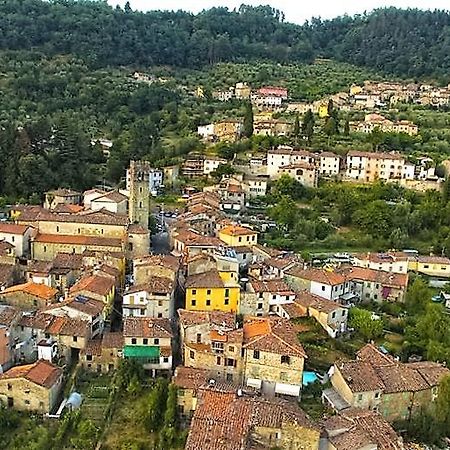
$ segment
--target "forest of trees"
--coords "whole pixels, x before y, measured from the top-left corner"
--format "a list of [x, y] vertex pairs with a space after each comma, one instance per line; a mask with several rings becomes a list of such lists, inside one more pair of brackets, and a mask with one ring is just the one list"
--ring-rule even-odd
[[50, 56], [58, 54], [75, 54], [94, 66], [134, 66], [167, 65], [183, 67], [197, 67], [222, 61], [236, 61], [254, 59], [267, 59], [278, 62], [310, 62], [316, 57], [326, 57], [364, 66], [395, 75], [409, 77], [438, 76], [447, 83], [450, 64], [448, 50], [450, 43], [450, 14], [442, 11], [401, 10], [394, 8], [376, 10], [371, 13], [353, 17], [346, 16], [325, 21], [315, 18], [301, 26], [285, 22], [283, 13], [268, 6], [251, 7], [243, 5], [237, 10], [214, 8], [195, 15], [184, 12], [167, 12], [155, 11], [144, 13], [133, 11], [128, 5], [123, 9], [110, 7], [105, 0], [97, 1], [52, 0], [48, 2], [40, 0], [10, 0], [0, 3], [0, 49], [17, 50], [38, 49]]

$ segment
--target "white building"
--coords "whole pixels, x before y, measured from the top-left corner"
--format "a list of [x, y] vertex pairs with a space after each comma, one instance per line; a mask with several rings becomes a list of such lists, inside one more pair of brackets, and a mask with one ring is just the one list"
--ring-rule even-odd
[[220, 165], [224, 165], [228, 163], [226, 159], [207, 156], [204, 160], [204, 166], [203, 171], [205, 175], [208, 175], [216, 170]]
[[113, 213], [123, 215], [127, 215], [127, 209], [128, 197], [121, 193], [117, 191], [111, 191], [91, 200], [90, 203], [90, 208], [95, 211], [98, 211], [104, 209]]
[[123, 317], [141, 317], [164, 318], [172, 318], [174, 314], [174, 284], [172, 280], [168, 278], [154, 276], [149, 278], [149, 282], [144, 284], [133, 286], [126, 291], [123, 296]]
[[243, 183], [244, 190], [249, 197], [265, 196], [267, 192], [267, 182], [268, 182], [267, 178], [263, 176], [259, 177], [247, 177]]
[[368, 268], [388, 272], [404, 274], [408, 273], [408, 261], [414, 257], [405, 253], [399, 252], [375, 253], [368, 252], [363, 254], [355, 254], [352, 258], [353, 265], [360, 267]]
[[21, 225], [10, 223], [2, 222], [4, 223], [0, 223], [0, 241], [5, 241], [14, 246], [16, 256], [19, 257], [28, 256], [30, 249], [30, 239], [33, 233], [33, 228], [27, 225]]
[[123, 354], [126, 359], [137, 361], [147, 370], [151, 371], [153, 376], [158, 376], [170, 372], [172, 368], [172, 346], [173, 335], [171, 325], [169, 319], [158, 319], [142, 317], [125, 317], [123, 331], [125, 346], [124, 344]]
[[271, 177], [278, 175], [280, 167], [285, 166], [293, 165], [301, 163], [315, 164], [315, 155], [312, 153], [305, 150], [295, 150], [291, 147], [287, 146], [281, 146], [276, 149], [272, 149], [268, 151], [267, 156], [267, 174]]
[[410, 172], [405, 170], [405, 158], [399, 154], [395, 153], [367, 152], [357, 151], [352, 150], [348, 152], [346, 160], [347, 167], [346, 172], [346, 177], [364, 182], [372, 182], [378, 180], [401, 180], [405, 176], [410, 176]]
[[328, 176], [335, 176], [339, 174], [340, 168], [340, 164], [341, 158], [337, 155], [331, 152], [323, 152], [318, 155], [318, 165], [319, 175]]
[[[163, 185], [164, 171], [159, 169], [151, 168], [149, 172], [149, 189], [152, 195], [156, 195], [159, 188]], [[127, 168], [126, 177], [126, 191], [130, 192], [131, 184], [130, 172]]]
[[202, 138], [206, 139], [210, 137], [214, 136], [214, 125], [213, 123], [202, 126], [199, 126], [197, 130], [197, 134], [201, 136]]

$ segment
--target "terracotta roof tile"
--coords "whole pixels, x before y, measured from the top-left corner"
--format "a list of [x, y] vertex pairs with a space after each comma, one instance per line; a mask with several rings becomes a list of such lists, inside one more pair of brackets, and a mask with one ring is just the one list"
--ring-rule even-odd
[[125, 295], [131, 294], [144, 291], [150, 294], [169, 294], [173, 292], [174, 286], [174, 282], [170, 278], [162, 277], [151, 277], [148, 282], [143, 284], [131, 286], [124, 294]]
[[127, 216], [115, 214], [104, 209], [97, 211], [90, 211], [92, 210], [82, 211], [77, 214], [60, 214], [44, 210], [37, 215], [36, 220], [43, 222], [54, 222], [77, 223], [82, 223], [102, 225], [111, 225], [122, 226], [124, 227], [128, 225], [129, 221]]
[[26, 283], [12, 286], [4, 290], [1, 294], [6, 295], [13, 294], [17, 292], [23, 292], [28, 294], [48, 301], [54, 299], [58, 291], [54, 288], [47, 286], [43, 284], [38, 284], [31, 281]]
[[180, 321], [181, 326], [186, 327], [202, 324], [209, 324], [213, 327], [223, 327], [234, 328], [236, 323], [236, 315], [232, 313], [227, 312], [215, 311], [190, 311], [183, 309], [178, 309], [178, 313]]
[[119, 349], [123, 347], [124, 345], [124, 337], [122, 332], [105, 332], [102, 339], [102, 345], [104, 348], [113, 349]]
[[250, 319], [243, 324], [245, 348], [286, 355], [294, 356], [307, 357], [305, 352], [298, 340], [296, 331], [290, 321], [286, 319], [272, 317], [264, 318]]
[[0, 305], [0, 325], [8, 327], [11, 326], [13, 322], [19, 318], [20, 314], [19, 310], [17, 308], [7, 305]]
[[150, 266], [161, 266], [172, 269], [173, 271], [177, 271], [179, 268], [180, 262], [179, 258], [172, 255], [150, 255], [142, 258], [136, 259], [132, 262], [135, 267]]
[[30, 228], [28, 225], [21, 225], [12, 223], [2, 222], [0, 224], [0, 234], [9, 234], [20, 235], [24, 235], [26, 231]]
[[249, 228], [236, 225], [230, 225], [232, 226], [227, 226], [223, 228], [219, 231], [219, 233], [231, 236], [237, 236], [254, 235], [258, 234], [256, 231]]
[[262, 280], [250, 279], [250, 284], [256, 293], [275, 293], [289, 295], [293, 295], [295, 294], [289, 287], [282, 279], [274, 279]]
[[351, 267], [342, 267], [339, 271], [348, 281], [359, 280], [369, 281], [381, 284], [381, 285], [391, 287], [401, 288], [405, 289], [408, 284], [408, 274], [390, 272], [386, 271], [367, 268], [353, 266]]
[[349, 361], [345, 362], [337, 363], [337, 366], [347, 384], [353, 393], [357, 393], [373, 391], [383, 391], [384, 386], [376, 371], [372, 365], [362, 361]]
[[108, 277], [96, 275], [85, 275], [70, 288], [70, 293], [75, 294], [79, 292], [89, 292], [103, 296], [109, 295], [115, 284], [115, 280]]
[[173, 334], [172, 333], [170, 322], [168, 319], [159, 319], [143, 317], [126, 317], [124, 320], [124, 329], [123, 333], [124, 337], [135, 337], [158, 338], [172, 338]]
[[186, 288], [224, 288], [224, 283], [219, 274], [218, 270], [211, 270], [203, 273], [195, 274], [191, 275], [186, 278], [186, 282], [185, 284]]
[[367, 344], [358, 351], [356, 355], [358, 360], [365, 361], [377, 366], [391, 365], [397, 363], [392, 356], [383, 353], [376, 347], [372, 344]]
[[344, 308], [340, 304], [330, 300], [317, 296], [306, 291], [301, 291], [303, 292], [298, 293], [295, 302], [296, 303], [305, 308], [312, 308], [318, 311], [328, 314], [335, 311]]
[[175, 369], [175, 373], [172, 379], [173, 383], [180, 388], [185, 389], [190, 389], [197, 390], [200, 386], [204, 385], [208, 378], [208, 374], [207, 370], [203, 369], [197, 369], [183, 366], [179, 366]]
[[10, 369], [0, 376], [1, 379], [24, 378], [34, 383], [47, 388], [51, 388], [62, 375], [63, 371], [58, 367], [45, 360], [40, 360], [32, 364], [21, 366], [17, 366]]
[[266, 399], [255, 397], [237, 396], [236, 390], [218, 389], [208, 386], [199, 388], [198, 393], [198, 402], [191, 425], [185, 449], [190, 450], [244, 450], [256, 447], [249, 447], [252, 443], [253, 432], [255, 428], [269, 428], [280, 429], [288, 424], [296, 425], [316, 431], [318, 440], [320, 435], [306, 415], [295, 403], [281, 399]]

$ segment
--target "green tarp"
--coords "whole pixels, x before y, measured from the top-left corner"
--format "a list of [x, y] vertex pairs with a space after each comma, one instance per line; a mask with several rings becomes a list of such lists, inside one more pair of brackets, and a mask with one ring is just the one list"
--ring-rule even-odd
[[152, 346], [130, 345], [126, 345], [124, 348], [124, 356], [134, 358], [159, 358], [160, 354], [160, 348], [157, 346]]

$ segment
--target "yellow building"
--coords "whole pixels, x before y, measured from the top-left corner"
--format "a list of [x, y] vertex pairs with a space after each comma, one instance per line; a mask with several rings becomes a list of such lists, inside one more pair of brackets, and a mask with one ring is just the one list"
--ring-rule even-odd
[[321, 104], [318, 109], [318, 113], [320, 118], [325, 118], [329, 116], [328, 111], [328, 105], [324, 104]]
[[194, 311], [213, 311], [236, 312], [238, 309], [240, 294], [240, 287], [235, 277], [233, 272], [219, 272], [216, 270], [212, 270], [202, 273], [188, 276], [186, 282], [186, 309]]
[[360, 86], [356, 85], [352, 85], [350, 89], [350, 95], [354, 96], [355, 95], [360, 94], [363, 90], [364, 89]]
[[239, 120], [234, 119], [222, 120], [224, 121], [214, 123], [214, 134], [218, 139], [220, 141], [235, 141], [240, 135], [243, 129], [243, 122]]
[[223, 227], [219, 232], [219, 239], [224, 242], [228, 245], [232, 247], [247, 246], [252, 246], [257, 245], [258, 233], [250, 228], [234, 225]]
[[443, 277], [447, 278], [450, 277], [450, 259], [445, 257], [435, 256], [417, 256], [419, 257], [408, 259], [408, 270], [420, 273], [426, 275], [434, 277]]

